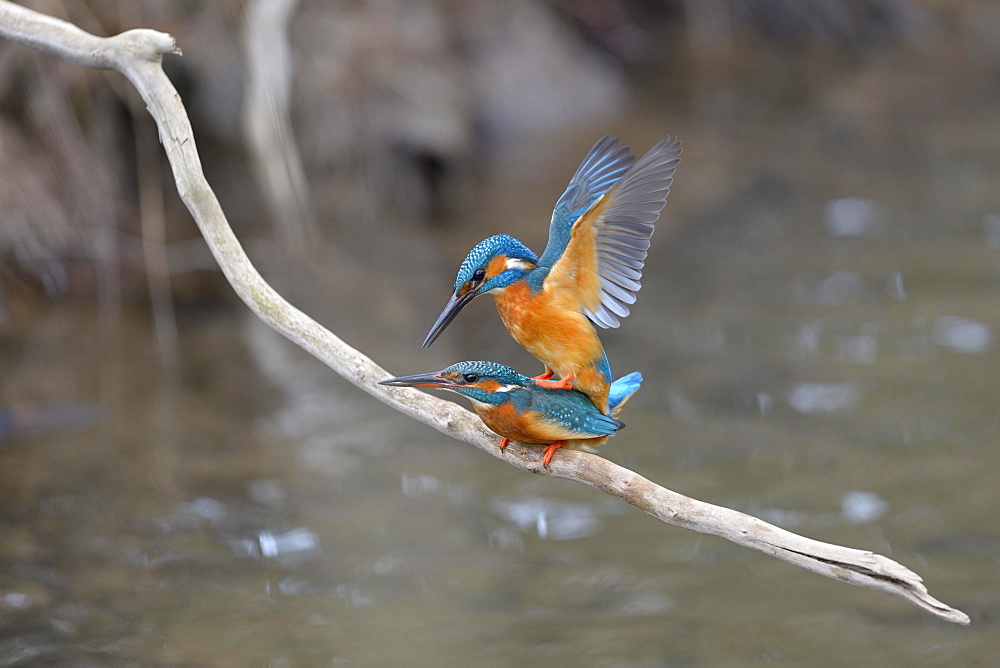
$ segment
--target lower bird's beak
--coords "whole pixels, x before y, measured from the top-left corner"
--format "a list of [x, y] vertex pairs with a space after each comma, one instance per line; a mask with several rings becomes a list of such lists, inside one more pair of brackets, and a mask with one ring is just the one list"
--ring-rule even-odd
[[379, 382], [380, 385], [409, 387], [449, 388], [454, 385], [453, 381], [445, 378], [435, 372], [433, 373], [419, 374], [394, 378]]
[[475, 290], [470, 290], [461, 295], [455, 294], [442, 311], [421, 346], [425, 348], [431, 345], [436, 339], [458, 314], [462, 308], [472, 300], [476, 295]]

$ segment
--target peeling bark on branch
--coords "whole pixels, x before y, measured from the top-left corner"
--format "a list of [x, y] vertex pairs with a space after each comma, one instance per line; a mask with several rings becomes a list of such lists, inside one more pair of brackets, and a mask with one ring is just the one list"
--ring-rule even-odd
[[597, 456], [577, 451], [562, 451], [547, 470], [542, 466], [540, 450], [511, 443], [502, 454], [496, 438], [471, 411], [411, 388], [384, 387], [376, 384], [391, 375], [286, 301], [265, 282], [244, 253], [202, 171], [188, 117], [179, 96], [160, 66], [162, 54], [181, 54], [172, 36], [148, 29], [131, 30], [111, 38], [97, 38], [64, 21], [0, 0], [0, 35], [88, 67], [114, 69], [125, 75], [139, 92], [156, 122], [181, 195], [224, 273], [242, 300], [265, 322], [363, 390], [392, 407], [448, 435], [467, 442], [522, 470], [585, 483], [643, 510], [666, 523], [723, 538], [828, 577], [898, 596], [945, 620], [968, 625], [969, 616], [929, 596], [920, 576], [885, 556], [808, 539], [736, 511], [695, 500], [666, 489], [629, 470]]

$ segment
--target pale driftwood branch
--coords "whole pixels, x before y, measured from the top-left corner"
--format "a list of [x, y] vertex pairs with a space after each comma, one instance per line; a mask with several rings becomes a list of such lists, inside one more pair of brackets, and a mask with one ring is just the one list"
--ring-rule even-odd
[[221, 268], [240, 297], [265, 322], [363, 390], [396, 409], [448, 435], [461, 439], [516, 467], [531, 472], [586, 483], [639, 508], [669, 524], [715, 535], [828, 577], [898, 596], [947, 621], [968, 625], [970, 617], [930, 596], [919, 575], [882, 555], [810, 540], [736, 511], [692, 499], [666, 489], [601, 457], [581, 452], [561, 451], [547, 470], [541, 464], [540, 450], [513, 443], [501, 454], [496, 436], [487, 430], [474, 414], [455, 404], [412, 389], [378, 386], [390, 374], [286, 301], [266, 283], [251, 264], [232, 231], [213, 192], [204, 177], [187, 114], [176, 91], [160, 67], [162, 54], [180, 54], [171, 35], [149, 30], [132, 30], [110, 38], [97, 38], [69, 24], [0, 0], [0, 35], [90, 67], [115, 69], [125, 75], [140, 93], [157, 124], [181, 196], [196, 221]]

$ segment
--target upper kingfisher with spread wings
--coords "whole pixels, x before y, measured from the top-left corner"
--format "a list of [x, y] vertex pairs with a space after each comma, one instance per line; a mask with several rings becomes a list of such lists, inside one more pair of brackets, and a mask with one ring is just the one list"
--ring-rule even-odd
[[[471, 299], [483, 294], [492, 294], [503, 324], [515, 340], [545, 365], [545, 373], [538, 378], [538, 386], [559, 389], [574, 388], [588, 395], [602, 413], [609, 413], [610, 366], [594, 326], [617, 328], [635, 301], [655, 222], [665, 205], [681, 150], [677, 137], [665, 137], [639, 159], [617, 139], [606, 135], [591, 148], [554, 207], [547, 246], [540, 258], [517, 239], [505, 234], [495, 235], [477, 244], [463, 261], [457, 275], [454, 294], [435, 322], [422, 345], [428, 347]], [[547, 380], [558, 373], [560, 380]]]

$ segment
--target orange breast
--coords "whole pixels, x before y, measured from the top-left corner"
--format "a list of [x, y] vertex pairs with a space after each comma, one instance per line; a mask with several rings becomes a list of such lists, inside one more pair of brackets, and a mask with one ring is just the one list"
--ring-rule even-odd
[[515, 340], [550, 369], [560, 376], [574, 375], [574, 387], [592, 397], [602, 411], [607, 413], [607, 397], [610, 381], [594, 367], [602, 358], [602, 348], [594, 327], [587, 318], [575, 310], [566, 298], [540, 291], [533, 296], [526, 282], [519, 281], [494, 297], [499, 314], [507, 330]]
[[553, 439], [547, 439], [543, 436], [532, 431], [531, 426], [524, 421], [517, 413], [513, 406], [509, 404], [502, 404], [498, 406], [486, 406], [476, 403], [473, 408], [489, 429], [500, 435], [516, 441], [527, 443], [550, 443]]

